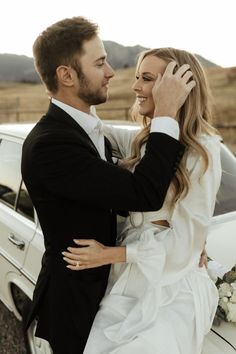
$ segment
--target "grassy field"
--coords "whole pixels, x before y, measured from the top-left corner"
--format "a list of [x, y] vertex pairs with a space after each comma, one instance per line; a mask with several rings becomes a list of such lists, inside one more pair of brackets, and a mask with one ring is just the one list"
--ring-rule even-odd
[[[49, 100], [44, 87], [40, 84], [12, 83], [0, 82], [0, 122], [12, 121], [37, 121], [43, 113], [47, 110]], [[236, 123], [236, 68], [227, 69], [221, 68], [211, 68], [207, 70], [207, 74], [212, 92], [214, 107], [214, 121], [216, 125], [229, 124]], [[135, 73], [134, 67], [116, 71], [115, 77], [111, 80], [110, 87], [110, 96], [107, 102], [99, 106], [97, 110], [100, 117], [104, 119], [129, 119], [128, 114], [128, 108], [131, 107], [135, 97], [131, 88]], [[225, 140], [236, 153], [236, 128], [220, 128], [220, 131]], [[22, 113], [18, 114], [10, 112], [4, 114], [4, 105], [9, 107], [9, 109], [22, 111]]]

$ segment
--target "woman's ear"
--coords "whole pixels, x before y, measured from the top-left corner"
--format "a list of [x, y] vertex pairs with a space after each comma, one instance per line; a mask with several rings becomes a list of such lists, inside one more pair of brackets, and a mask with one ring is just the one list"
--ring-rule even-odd
[[56, 73], [58, 81], [58, 82], [60, 85], [70, 87], [74, 85], [74, 76], [71, 67], [63, 65], [61, 65], [56, 69]]

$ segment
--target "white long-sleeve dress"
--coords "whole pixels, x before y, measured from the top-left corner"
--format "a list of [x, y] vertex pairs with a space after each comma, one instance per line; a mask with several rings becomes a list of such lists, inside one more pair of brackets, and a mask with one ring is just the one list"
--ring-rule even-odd
[[[187, 196], [172, 207], [170, 206], [171, 192], [170, 186], [163, 206], [161, 210], [154, 212], [131, 212], [121, 229], [118, 244], [126, 245], [127, 259], [126, 264], [116, 264], [112, 266], [106, 294], [101, 303], [100, 308], [95, 318], [87, 343], [84, 354], [201, 354], [203, 338], [210, 329], [218, 302], [218, 293], [215, 285], [209, 277], [205, 268], [199, 268], [198, 263], [206, 241], [209, 223], [214, 210], [216, 195], [221, 180], [220, 149], [220, 137], [203, 135], [200, 140], [209, 153], [209, 167], [200, 180], [201, 160], [195, 153], [190, 154], [187, 160], [187, 165], [190, 175], [191, 185]], [[122, 157], [129, 156], [131, 143], [134, 133], [111, 127], [105, 127], [105, 133], [114, 147]], [[167, 220], [170, 226], [164, 227], [151, 223], [157, 220]]]

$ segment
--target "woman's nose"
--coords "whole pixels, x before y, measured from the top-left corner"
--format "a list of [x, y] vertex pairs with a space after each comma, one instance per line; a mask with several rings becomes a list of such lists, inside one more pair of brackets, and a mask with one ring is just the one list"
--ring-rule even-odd
[[138, 82], [136, 82], [132, 85], [132, 89], [136, 92], [139, 92], [141, 89], [140, 84], [139, 86]]

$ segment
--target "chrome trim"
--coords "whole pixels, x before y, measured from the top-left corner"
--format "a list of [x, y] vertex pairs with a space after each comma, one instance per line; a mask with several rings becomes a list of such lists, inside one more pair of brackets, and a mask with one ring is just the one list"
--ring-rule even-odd
[[1, 252], [1, 249], [0, 251], [0, 256], [1, 256], [13, 266], [19, 271], [21, 272], [21, 267], [18, 266], [17, 263], [16, 263], [12, 261], [8, 258], [7, 258], [5, 254]]
[[25, 278], [26, 278], [35, 286], [36, 285], [36, 281], [28, 274], [30, 273], [26, 273], [22, 268], [20, 271], [23, 276], [25, 276]]

